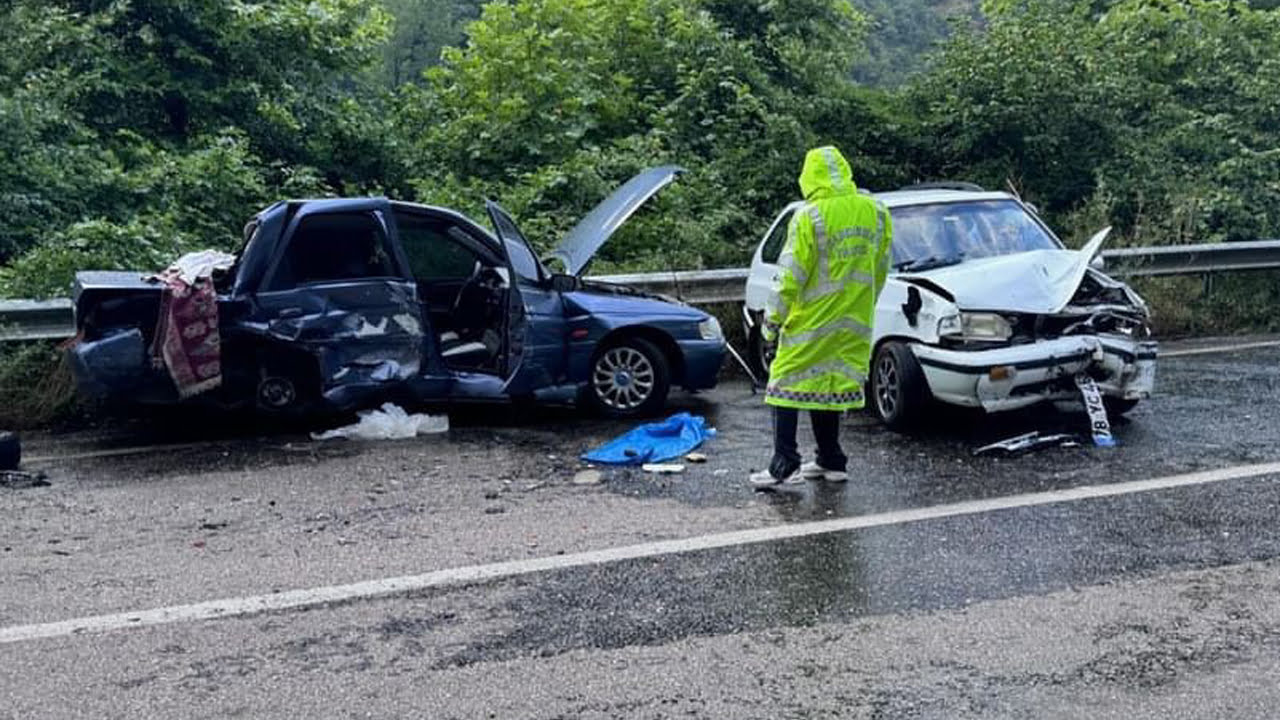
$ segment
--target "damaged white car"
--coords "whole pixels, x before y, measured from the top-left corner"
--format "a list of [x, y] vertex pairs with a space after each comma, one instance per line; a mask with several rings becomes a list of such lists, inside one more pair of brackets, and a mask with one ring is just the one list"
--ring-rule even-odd
[[[1092, 377], [1111, 415], [1125, 414], [1153, 391], [1157, 344], [1151, 340], [1148, 306], [1130, 287], [1103, 274], [1099, 251], [1110, 229], [1098, 233], [1080, 250], [1067, 250], [1029, 206], [1008, 193], [987, 191], [965, 183], [935, 183], [874, 195], [889, 208], [894, 223], [893, 270], [876, 307], [873, 356], [868, 381], [868, 405], [891, 429], [904, 430], [918, 423], [932, 400], [994, 412], [1078, 397], [1077, 376]], [[746, 290], [745, 313], [754, 365], [766, 373], [771, 351], [762, 339], [761, 326], [767, 299], [780, 281], [778, 262], [792, 214], [804, 204], [796, 202], [780, 212], [755, 254]]]

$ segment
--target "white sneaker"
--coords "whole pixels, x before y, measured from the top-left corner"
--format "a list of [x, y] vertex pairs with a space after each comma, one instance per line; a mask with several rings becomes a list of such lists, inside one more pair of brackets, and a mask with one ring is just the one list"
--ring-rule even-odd
[[765, 489], [775, 487], [784, 483], [789, 484], [795, 484], [803, 482], [803, 476], [799, 470], [784, 480], [777, 479], [767, 470], [750, 474], [748, 481], [751, 486], [756, 489]]
[[837, 483], [845, 482], [848, 478], [847, 472], [843, 471], [826, 470], [815, 462], [804, 463], [799, 471], [802, 477], [807, 480], [825, 480], [826, 482]]

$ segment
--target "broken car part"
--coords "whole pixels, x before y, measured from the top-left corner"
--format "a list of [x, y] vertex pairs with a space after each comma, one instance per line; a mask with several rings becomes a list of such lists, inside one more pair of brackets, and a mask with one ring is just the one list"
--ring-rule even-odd
[[982, 456], [996, 454], [1009, 456], [1016, 455], [1048, 447], [1078, 447], [1078, 437], [1071, 434], [1059, 434], [1041, 435], [1037, 430], [990, 444], [979, 448], [973, 451], [973, 456]]
[[0, 471], [0, 487], [11, 489], [23, 489], [43, 487], [47, 487], [51, 484], [48, 480], [46, 474], [42, 472], [28, 472], [13, 470]]
[[642, 471], [650, 474], [667, 475], [682, 474], [685, 470], [685, 465], [679, 464], [650, 463], [641, 466]]
[[0, 433], [0, 471], [10, 471], [15, 470], [20, 466], [21, 460], [21, 444], [19, 436], [12, 432], [4, 431]]

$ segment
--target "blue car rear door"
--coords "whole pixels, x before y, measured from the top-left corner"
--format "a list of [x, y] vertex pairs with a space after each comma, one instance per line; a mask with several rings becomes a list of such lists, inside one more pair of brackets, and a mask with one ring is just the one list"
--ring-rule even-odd
[[353, 406], [392, 391], [422, 374], [424, 358], [432, 340], [428, 321], [421, 312], [416, 286], [408, 271], [406, 260], [395, 238], [395, 227], [388, 200], [380, 198], [312, 201], [298, 205], [289, 220], [253, 302], [249, 324], [273, 352], [281, 352], [309, 365], [324, 400], [340, 407]]

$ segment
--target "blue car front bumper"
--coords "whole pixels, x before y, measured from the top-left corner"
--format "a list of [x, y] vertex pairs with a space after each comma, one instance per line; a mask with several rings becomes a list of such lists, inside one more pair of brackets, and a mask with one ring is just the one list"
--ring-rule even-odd
[[684, 375], [682, 385], [686, 390], [694, 391], [714, 388], [717, 384], [719, 373], [726, 355], [724, 340], [685, 340], [677, 342], [684, 357]]

